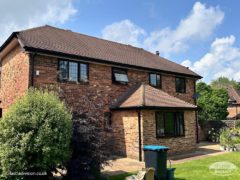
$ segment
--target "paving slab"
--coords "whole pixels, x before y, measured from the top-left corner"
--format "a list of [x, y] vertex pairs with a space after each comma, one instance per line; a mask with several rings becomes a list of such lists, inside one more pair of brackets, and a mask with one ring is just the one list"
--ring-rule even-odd
[[[202, 142], [204, 143], [199, 143], [197, 149], [194, 151], [189, 152], [180, 154], [173, 155], [168, 157], [168, 165], [171, 161], [171, 164], [177, 164], [208, 157], [213, 156], [215, 156], [226, 153], [229, 153], [225, 151], [221, 151], [220, 148], [219, 144], [217, 144], [206, 142]], [[102, 172], [107, 175], [113, 175], [120, 174], [128, 172], [136, 172], [141, 170], [145, 167], [145, 163], [144, 162], [140, 162], [136, 160], [128, 158], [118, 157], [114, 156], [116, 157], [112, 157], [108, 162], [108, 165], [104, 166], [104, 167]]]

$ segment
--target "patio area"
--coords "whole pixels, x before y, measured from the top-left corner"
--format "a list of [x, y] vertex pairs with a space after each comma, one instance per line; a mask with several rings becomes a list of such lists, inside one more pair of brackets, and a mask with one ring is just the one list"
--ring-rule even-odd
[[[190, 161], [192, 160], [201, 159], [212, 156], [220, 155], [221, 154], [227, 153], [229, 152], [222, 151], [220, 150], [220, 146], [217, 144], [206, 142], [202, 142], [200, 143], [199, 143], [196, 151], [170, 156], [168, 158], [168, 163], [175, 164], [177, 164]], [[114, 157], [110, 160], [108, 161], [109, 165], [106, 165], [103, 170], [103, 173], [107, 175], [113, 175], [120, 174], [128, 172], [135, 172], [141, 170], [145, 166], [144, 162], [139, 162], [139, 161], [127, 158], [122, 158]]]

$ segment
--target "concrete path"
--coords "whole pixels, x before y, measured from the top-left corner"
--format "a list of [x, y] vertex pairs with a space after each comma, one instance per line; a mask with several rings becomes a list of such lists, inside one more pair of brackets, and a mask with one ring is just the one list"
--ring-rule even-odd
[[[220, 146], [217, 144], [215, 144], [207, 142], [202, 142], [204, 143], [199, 143], [198, 146], [197, 150], [192, 152], [181, 154], [171, 156], [168, 158], [171, 162], [171, 164], [177, 164], [186, 162], [198, 159], [206, 158], [207, 157], [214, 156], [226, 153], [229, 153], [224, 151], [220, 151]], [[115, 156], [114, 160], [110, 160], [108, 161], [109, 165], [106, 165], [103, 170], [103, 173], [107, 175], [111, 175], [120, 174], [126, 172], [135, 172], [140, 170], [145, 167], [145, 166], [144, 162], [139, 162], [139, 161], [128, 158], [116, 158]]]
[[207, 142], [202, 142], [204, 143], [199, 143], [198, 146], [197, 150], [186, 154], [182, 154], [171, 156], [167, 159], [170, 159], [172, 164], [177, 164], [186, 162], [198, 159], [206, 158], [207, 157], [214, 156], [226, 153], [228, 153], [228, 152], [220, 150], [220, 146], [217, 144], [215, 144]]

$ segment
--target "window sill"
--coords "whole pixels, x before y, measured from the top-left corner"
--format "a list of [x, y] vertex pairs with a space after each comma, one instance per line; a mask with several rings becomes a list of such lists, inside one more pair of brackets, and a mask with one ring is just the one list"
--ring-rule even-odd
[[182, 136], [158, 136], [155, 138], [160, 139], [164, 139], [177, 138], [182, 138], [186, 136], [184, 135], [180, 135]]
[[115, 85], [120, 85], [127, 86], [128, 84], [129, 83], [122, 82], [118, 82], [115, 81], [111, 83]]
[[176, 91], [176, 93], [181, 94], [186, 94], [186, 92], [180, 92]]
[[77, 81], [79, 82], [73, 81], [68, 81], [58, 80], [59, 83], [71, 84], [80, 85], [89, 85], [89, 81], [86, 82], [80, 81], [81, 82]]

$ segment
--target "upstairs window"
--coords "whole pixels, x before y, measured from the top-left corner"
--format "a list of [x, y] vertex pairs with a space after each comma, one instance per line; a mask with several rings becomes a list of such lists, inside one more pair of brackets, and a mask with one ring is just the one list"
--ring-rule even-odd
[[69, 62], [69, 81], [78, 81], [78, 63], [73, 62]]
[[127, 71], [123, 69], [115, 68], [113, 68], [112, 71], [112, 78], [113, 82], [117, 83], [126, 84], [129, 82], [128, 77]]
[[152, 86], [159, 88], [161, 88], [161, 75], [159, 74], [154, 73], [150, 73], [149, 76], [149, 84]]
[[59, 61], [59, 79], [62, 80], [68, 80], [68, 62], [66, 61]]
[[81, 62], [80, 67], [80, 81], [84, 81], [84, 82], [88, 81], [88, 65], [86, 64], [82, 64]]
[[59, 60], [59, 76], [58, 76], [60, 81], [64, 81], [79, 82], [87, 82], [88, 80], [88, 64], [77, 62], [63, 60]]
[[187, 92], [186, 91], [186, 82], [185, 78], [180, 77], [176, 77], [176, 92], [183, 93]]
[[157, 137], [171, 137], [184, 136], [185, 132], [184, 131], [184, 116], [183, 112], [157, 112], [156, 115], [156, 133]]

